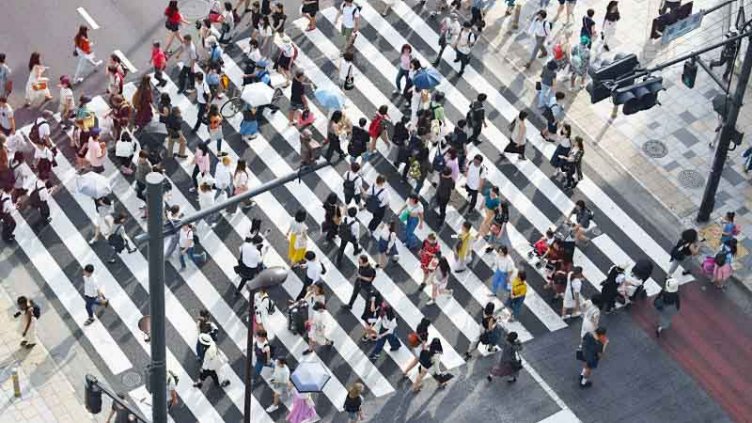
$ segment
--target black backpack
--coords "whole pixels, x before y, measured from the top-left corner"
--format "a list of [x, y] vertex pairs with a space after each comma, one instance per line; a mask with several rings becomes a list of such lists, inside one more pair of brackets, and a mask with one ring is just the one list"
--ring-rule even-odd
[[29, 139], [35, 144], [41, 144], [43, 140], [39, 136], [39, 129], [43, 124], [47, 124], [47, 121], [44, 119], [36, 119], [29, 133]]
[[366, 210], [373, 214], [380, 208], [380, 201], [378, 197], [382, 193], [385, 188], [382, 188], [376, 193], [375, 188], [371, 190], [372, 195], [368, 196], [365, 202]]
[[343, 183], [343, 190], [346, 196], [351, 197], [355, 195], [355, 187], [356, 187], [355, 183], [361, 176], [356, 175], [354, 179], [349, 179], [349, 177], [352, 174], [348, 171], [345, 176], [345, 179]]
[[41, 310], [38, 304], [34, 303], [32, 306], [32, 312], [34, 317], [38, 319], [40, 318], [41, 314]]
[[437, 172], [442, 172], [444, 169], [446, 164], [444, 156], [445, 155], [441, 153], [441, 148], [437, 146], [436, 154], [433, 160], [432, 167], [433, 165], [433, 170]]
[[352, 239], [352, 235], [351, 228], [352, 224], [357, 223], [356, 219], [349, 221], [347, 216], [342, 219], [342, 222], [339, 227], [339, 234], [340, 238], [344, 241], [348, 241]]
[[35, 187], [29, 194], [29, 203], [32, 207], [36, 208], [40, 206], [42, 202], [40, 196], [39, 197], [39, 192], [41, 188], [37, 185], [35, 185]]

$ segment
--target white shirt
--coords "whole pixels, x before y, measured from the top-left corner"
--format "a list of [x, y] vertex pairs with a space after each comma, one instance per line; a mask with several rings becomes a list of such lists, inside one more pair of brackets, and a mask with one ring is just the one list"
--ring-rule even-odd
[[382, 225], [382, 228], [379, 234], [379, 239], [387, 241], [387, 251], [392, 248], [395, 242], [396, 238], [396, 233], [390, 232], [389, 225], [385, 224], [386, 225]]
[[12, 196], [3, 192], [1, 193], [0, 194], [0, 204], [2, 204], [2, 211], [5, 213], [10, 214], [15, 210], [15, 206], [12, 200]]
[[51, 132], [50, 131], [50, 126], [48, 121], [44, 119], [40, 118], [39, 118], [33, 122], [35, 123], [39, 122], [38, 131], [39, 139], [43, 141], [44, 140], [50, 137]]
[[[582, 279], [574, 277], [569, 277], [567, 283], [566, 289], [564, 293], [564, 304], [570, 304], [573, 308], [575, 304], [575, 299], [574, 294], [580, 296], [582, 285]], [[580, 303], [582, 300], [580, 298]], [[571, 308], [566, 306], [564, 307]]]
[[216, 343], [212, 343], [208, 348], [205, 353], [204, 360], [202, 365], [202, 369], [206, 370], [210, 370], [217, 371], [221, 368], [224, 363], [224, 356], [221, 352], [216, 345]]
[[193, 240], [193, 230], [191, 229], [185, 230], [181, 228], [179, 232], [179, 246], [182, 248], [188, 248], [192, 246]]
[[275, 365], [271, 378], [275, 384], [281, 385], [286, 387], [289, 382], [290, 376], [290, 370], [288, 366], [283, 366]]
[[[46, 185], [47, 184], [40, 180], [37, 180], [34, 184], [34, 189], [37, 189], [40, 201], [45, 202], [47, 202], [50, 196], [49, 191], [46, 186]], [[27, 169], [29, 168], [25, 166], [24, 166], [21, 166]]]
[[473, 190], [478, 190], [480, 186], [481, 179], [485, 178], [486, 174], [486, 169], [484, 165], [476, 166], [474, 162], [471, 162], [468, 166], [467, 170], [466, 183], [469, 188]]
[[40, 147], [42, 148], [37, 148], [37, 146], [35, 146], [34, 157], [35, 160], [44, 159], [50, 160], [51, 161], [54, 157], [51, 150], [46, 146]]
[[84, 275], [83, 277], [84, 283], [84, 295], [90, 297], [99, 297], [99, 285], [97, 279], [92, 275], [88, 276]]
[[389, 191], [385, 185], [380, 187], [375, 184], [370, 187], [369, 195], [376, 195], [379, 200], [379, 204], [380, 208], [388, 207], [390, 200]]
[[269, 315], [269, 307], [271, 300], [267, 293], [262, 294], [262, 292], [258, 291], [254, 295], [254, 305], [255, 313], [265, 322]]
[[348, 6], [346, 2], [343, 2], [341, 7], [342, 19], [342, 26], [345, 28], [354, 28], [356, 19], [360, 18], [360, 13], [357, 7], [354, 3]]
[[447, 16], [443, 20], [441, 25], [446, 28], [446, 38], [447, 44], [451, 44], [455, 41], [455, 37], [461, 32], [462, 28], [461, 24], [460, 24], [459, 20], [452, 19], [451, 17]]
[[354, 181], [354, 189], [355, 195], [362, 194], [362, 176], [358, 173], [354, 173], [349, 170], [345, 172], [344, 179], [347, 181]]
[[262, 260], [261, 254], [258, 248], [253, 243], [249, 242], [244, 242], [240, 248], [240, 253], [242, 257], [242, 262], [246, 267], [251, 268], [257, 268], [260, 264]]
[[581, 329], [581, 339], [588, 332], [594, 332], [598, 326], [600, 315], [600, 309], [594, 305], [588, 300], [582, 305], [585, 310], [583, 314], [583, 319]]
[[306, 266], [306, 276], [310, 279], [315, 283], [321, 280], [321, 271], [322, 269], [321, 264], [317, 259], [313, 259], [315, 260], [308, 261], [305, 266]]
[[255, 63], [260, 61], [264, 58], [263, 57], [259, 48], [254, 48], [249, 51], [248, 55], [249, 59], [253, 61]]
[[249, 179], [249, 177], [247, 171], [241, 171], [243, 172], [239, 172], [234, 175], [234, 185], [236, 188], [239, 187], [247, 187]]
[[384, 317], [379, 317], [375, 324], [375, 328], [377, 333], [381, 334], [383, 332], [389, 333], [393, 333], [397, 326], [396, 318], [391, 320], [388, 320], [385, 315]]
[[11, 129], [11, 124], [10, 122], [14, 115], [12, 107], [6, 103], [6, 107], [0, 107], [0, 126], [7, 129]]
[[411, 204], [409, 200], [406, 205], [406, 208], [408, 212], [411, 217], [418, 217], [418, 215], [424, 213], [424, 209], [422, 203], [418, 201], [415, 205]]
[[206, 102], [204, 98], [204, 94], [206, 94], [210, 97], [211, 97], [211, 93], [209, 88], [208, 85], [204, 79], [201, 83], [196, 86], [196, 90], [197, 94], [196, 99], [197, 102], [202, 104], [206, 104]]
[[457, 37], [457, 50], [461, 53], [466, 55], [470, 53], [473, 46], [476, 40], [476, 36], [474, 32], [470, 29], [463, 28], [459, 33]]
[[515, 269], [514, 263], [512, 259], [508, 254], [506, 255], [497, 254], [494, 260], [494, 269], [509, 274]]
[[214, 178], [215, 180], [215, 185], [220, 189], [224, 189], [231, 186], [232, 182], [232, 178], [231, 169], [223, 164], [216, 165]]
[[206, 191], [199, 189], [198, 192], [198, 200], [201, 211], [202, 210], [206, 209], [212, 206], [215, 202], [214, 198], [215, 198], [215, 189], [210, 189]]
[[[16, 166], [13, 171], [16, 179], [14, 186], [15, 189], [24, 189], [28, 190], [33, 189], [33, 184], [35, 177], [32, 171], [26, 164], [22, 163], [22, 164]], [[40, 193], [40, 199], [41, 197], [41, 191]]]
[[339, 77], [340, 81], [344, 81], [347, 77], [349, 71], [351, 77], [355, 75], [355, 69], [353, 64], [351, 61], [349, 62], [343, 59], [340, 59], [339, 73]]
[[534, 19], [531, 24], [528, 30], [529, 33], [537, 37], [542, 37], [549, 38], [551, 31], [551, 24], [547, 20], [539, 19]]

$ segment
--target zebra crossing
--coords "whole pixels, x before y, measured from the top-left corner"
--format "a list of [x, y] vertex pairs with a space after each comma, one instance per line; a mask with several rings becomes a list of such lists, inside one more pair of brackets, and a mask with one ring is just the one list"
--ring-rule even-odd
[[[232, 297], [237, 280], [232, 269], [240, 246], [251, 225], [251, 218], [260, 218], [271, 231], [267, 238], [271, 248], [265, 258], [267, 266], [285, 265], [287, 227], [297, 209], [308, 211], [308, 228], [316, 228], [323, 219], [322, 202], [331, 191], [343, 199], [342, 185], [345, 163], [338, 164], [256, 197], [256, 206], [248, 212], [224, 216], [215, 228], [201, 227], [198, 233], [209, 257], [201, 269], [191, 265], [182, 273], [173, 259], [166, 264], [166, 293], [168, 368], [178, 374], [181, 405], [170, 412], [175, 421], [241, 421], [245, 349], [247, 335], [247, 294], [239, 299]], [[21, 212], [17, 229], [18, 253], [24, 255], [60, 312], [68, 316], [88, 352], [99, 359], [100, 371], [112, 380], [129, 372], [143, 372], [150, 352], [136, 323], [148, 310], [147, 257], [144, 250], [119, 256], [115, 264], [106, 263], [109, 252], [105, 245], [87, 243], [95, 217], [92, 200], [76, 193], [73, 151], [61, 146], [54, 172], [61, 188], [50, 201], [53, 219], [48, 227], [39, 226], [36, 215]], [[491, 114], [480, 145], [469, 147], [469, 156], [481, 154], [489, 170], [488, 180], [499, 187], [511, 206], [506, 236], [516, 262], [524, 261], [531, 242], [571, 211], [575, 203], [550, 179], [552, 147], [531, 130], [530, 144], [543, 159], [538, 161], [497, 160], [508, 140], [503, 129], [518, 111], [497, 91], [501, 81], [474, 59], [461, 77], [455, 77], [454, 53], [447, 51], [438, 69], [445, 77], [438, 89], [446, 94], [445, 110], [449, 123], [463, 118], [471, 100], [480, 92], [487, 93]], [[360, 318], [366, 302], [360, 297], [351, 311], [341, 309], [351, 294], [351, 281], [357, 269], [356, 258], [349, 253], [341, 266], [333, 265], [333, 247], [321, 244], [310, 247], [326, 265], [328, 337], [334, 341], [333, 348], [302, 356], [307, 344], [286, 330], [286, 317], [279, 307], [269, 320], [277, 353], [287, 355], [292, 369], [302, 360], [320, 361], [334, 376], [316, 400], [320, 416], [341, 410], [347, 384], [362, 380], [370, 396], [382, 396], [404, 390], [402, 374], [412, 357], [406, 348], [387, 352], [375, 364], [367, 359], [371, 346], [360, 342]], [[493, 261], [478, 246], [468, 272], [452, 275], [449, 282], [454, 294], [429, 306], [430, 288], [417, 291], [422, 278], [417, 256], [398, 243], [400, 262], [377, 275], [374, 284], [399, 316], [397, 334], [403, 341], [424, 316], [431, 321], [430, 336], [440, 338], [444, 347], [443, 364], [451, 370], [464, 365], [463, 354], [478, 337], [482, 307], [491, 300], [501, 309], [501, 302], [488, 294]], [[385, 103], [393, 120], [399, 119], [402, 100], [391, 97], [399, 48], [409, 42], [421, 63], [429, 64], [438, 47], [437, 25], [398, 1], [391, 16], [383, 17], [366, 2], [362, 3], [362, 29], [355, 42], [355, 88], [349, 92], [345, 112], [354, 120], [371, 117]], [[587, 292], [595, 292], [611, 264], [628, 264], [646, 256], [655, 261], [659, 280], [667, 266], [669, 244], [655, 239], [631, 217], [633, 210], [619, 203], [587, 176], [577, 187], [573, 197], [585, 199], [596, 213], [594, 221], [600, 233], [587, 248], [575, 250], [575, 263], [582, 266], [589, 284]], [[263, 183], [296, 169], [300, 161], [298, 131], [279, 113], [264, 113], [258, 138], [246, 143], [239, 135], [240, 114], [223, 122], [224, 149], [234, 160], [245, 159], [252, 174], [251, 186]], [[297, 64], [318, 87], [337, 85], [340, 35], [334, 21], [336, 9], [324, 9], [316, 31], [305, 32], [302, 20], [293, 22], [288, 32], [299, 47]], [[229, 386], [196, 390], [189, 381], [197, 376], [195, 315], [204, 308], [211, 312], [221, 330], [218, 346], [230, 358], [222, 376], [232, 382]], [[548, 300], [543, 273], [531, 267], [523, 312], [518, 321], [503, 324], [507, 331], [516, 331], [524, 342], [568, 326]], [[108, 157], [104, 174], [110, 179], [117, 209], [129, 215], [126, 231], [131, 234], [146, 230], [132, 183]], [[91, 262], [112, 304], [93, 325], [85, 326], [80, 269]], [[174, 186], [169, 203], [178, 204], [187, 215], [199, 208], [191, 188], [191, 158], [181, 161], [165, 160], [166, 174]], [[364, 163], [362, 177], [370, 185], [380, 173], [388, 179], [391, 213], [399, 212], [412, 187], [402, 182], [392, 164], [378, 156]], [[436, 230], [443, 252], [453, 251], [454, 238], [466, 216], [450, 202], [445, 226], [438, 232], [433, 214], [426, 206], [426, 227], [415, 232], [419, 239]], [[195, 124], [197, 105], [170, 82], [162, 89], [183, 112], [185, 133], [191, 146], [210, 139], [204, 126], [195, 135], [187, 129]], [[253, 391], [254, 422], [280, 421], [285, 412], [266, 413], [264, 408], [272, 402], [267, 369]], [[242, 87], [241, 64], [248, 39], [240, 39], [224, 52], [225, 71], [235, 88]], [[270, 295], [282, 307], [300, 291], [303, 282], [293, 271], [284, 285]], [[312, 128], [319, 140], [326, 134], [327, 114], [310, 100], [310, 108], [316, 119]], [[126, 386], [132, 400], [144, 408], [145, 387]], [[109, 109], [104, 98], [95, 97], [91, 106], [101, 118]], [[546, 389], [570, 421], [578, 421], [552, 390]], [[53, 135], [58, 146], [68, 145], [68, 134], [58, 130]], [[365, 254], [374, 253], [373, 243], [366, 234], [361, 240]], [[420, 194], [427, 203], [433, 196], [433, 188], [427, 183]], [[542, 386], [546, 382], [526, 363], [526, 369]], [[646, 287], [652, 295], [660, 286], [651, 279]], [[210, 143], [213, 167], [217, 160], [216, 144]], [[136, 87], [127, 83], [124, 95], [129, 99]], [[290, 93], [287, 88], [280, 109], [286, 110]], [[366, 210], [359, 215], [361, 222], [371, 218]], [[384, 146], [378, 145], [382, 157], [388, 156]], [[464, 190], [457, 191], [464, 203]]]

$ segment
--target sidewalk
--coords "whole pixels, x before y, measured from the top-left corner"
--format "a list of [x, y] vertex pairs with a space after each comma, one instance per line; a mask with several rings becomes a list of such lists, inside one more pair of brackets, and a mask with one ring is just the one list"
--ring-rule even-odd
[[[49, 352], [41, 342], [30, 350], [19, 347], [18, 321], [11, 316], [15, 311], [15, 301], [3, 290], [0, 295], [0, 355], [3, 367], [0, 371], [0, 394], [2, 421], [32, 423], [82, 423], [95, 421], [84, 407], [82, 398], [77, 396], [72, 385], [54, 361]], [[21, 397], [15, 399], [11, 372], [16, 361], [21, 390]], [[38, 324], [43, 325], [45, 320], [43, 315]]]
[[[741, 172], [741, 152], [750, 144], [746, 141], [735, 151], [730, 153], [716, 199], [715, 210], [708, 224], [696, 225], [695, 219], [714, 154], [708, 143], [716, 137], [717, 114], [713, 111], [711, 101], [721, 90], [702, 69], [698, 73], [697, 82], [692, 90], [681, 84], [682, 65], [678, 64], [661, 72], [667, 90], [659, 94], [661, 106], [629, 116], [619, 114], [615, 119], [611, 118], [612, 104], [609, 99], [593, 105], [586, 90], [570, 90], [567, 72], [559, 72], [558, 88], [567, 94], [567, 120], [573, 123], [574, 134], [586, 134], [587, 147], [604, 151], [680, 220], [685, 227], [696, 227], [708, 240], [705, 250], [709, 254], [717, 250], [720, 233], [719, 218], [728, 211], [736, 211], [736, 220], [742, 227], [739, 252], [734, 264], [736, 277], [752, 290], [752, 185], [748, 176]], [[701, 28], [664, 47], [657, 42], [648, 41], [651, 22], [657, 13], [660, 0], [619, 1], [620, 16], [610, 53], [604, 53], [602, 58], [610, 59], [616, 53], [636, 53], [643, 66], [655, 65], [721, 39], [727, 27], [729, 8], [724, 8], [705, 17]], [[531, 17], [538, 8], [538, 0], [523, 1], [519, 30], [511, 32], [509, 19], [504, 17], [505, 5], [499, 1], [487, 18], [487, 28], [483, 33], [486, 45], [478, 48], [476, 53], [483, 62], [502, 62], [497, 74], [507, 87], [513, 87], [520, 100], [518, 104], [531, 105], [535, 94], [533, 87], [545, 62], [540, 58], [524, 75], [524, 81], [520, 81], [522, 67], [527, 60], [531, 49], [531, 38], [526, 32]], [[589, 7], [595, 10], [596, 31], [600, 29], [607, 2], [595, 0], [578, 0], [571, 29], [574, 38], [579, 35], [582, 16]], [[741, 110], [737, 130], [749, 133], [752, 126], [752, 111], [748, 107]], [[716, 0], [695, 0], [693, 12], [716, 5]], [[553, 37], [563, 33], [563, 15], [554, 26]], [[555, 15], [558, 2], [551, 2], [548, 11], [550, 19]], [[679, 228], [666, 228], [666, 236], [674, 238]], [[716, 57], [717, 53], [704, 55], [706, 60]], [[734, 7], [731, 21], [735, 20], [737, 11]], [[723, 68], [717, 68], [719, 78]], [[747, 102], [752, 95], [748, 89]]]

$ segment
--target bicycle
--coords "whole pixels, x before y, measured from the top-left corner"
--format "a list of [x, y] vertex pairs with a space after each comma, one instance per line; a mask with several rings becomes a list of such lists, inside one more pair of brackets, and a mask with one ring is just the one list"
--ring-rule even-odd
[[[220, 112], [223, 117], [228, 119], [234, 117], [237, 113], [241, 113], [245, 108], [247, 103], [243, 100], [241, 96], [234, 96], [225, 101], [220, 108]], [[275, 88], [270, 102], [265, 104], [253, 105], [253, 107], [261, 108], [267, 105], [273, 111], [279, 110], [275, 103], [285, 95], [280, 88]]]

